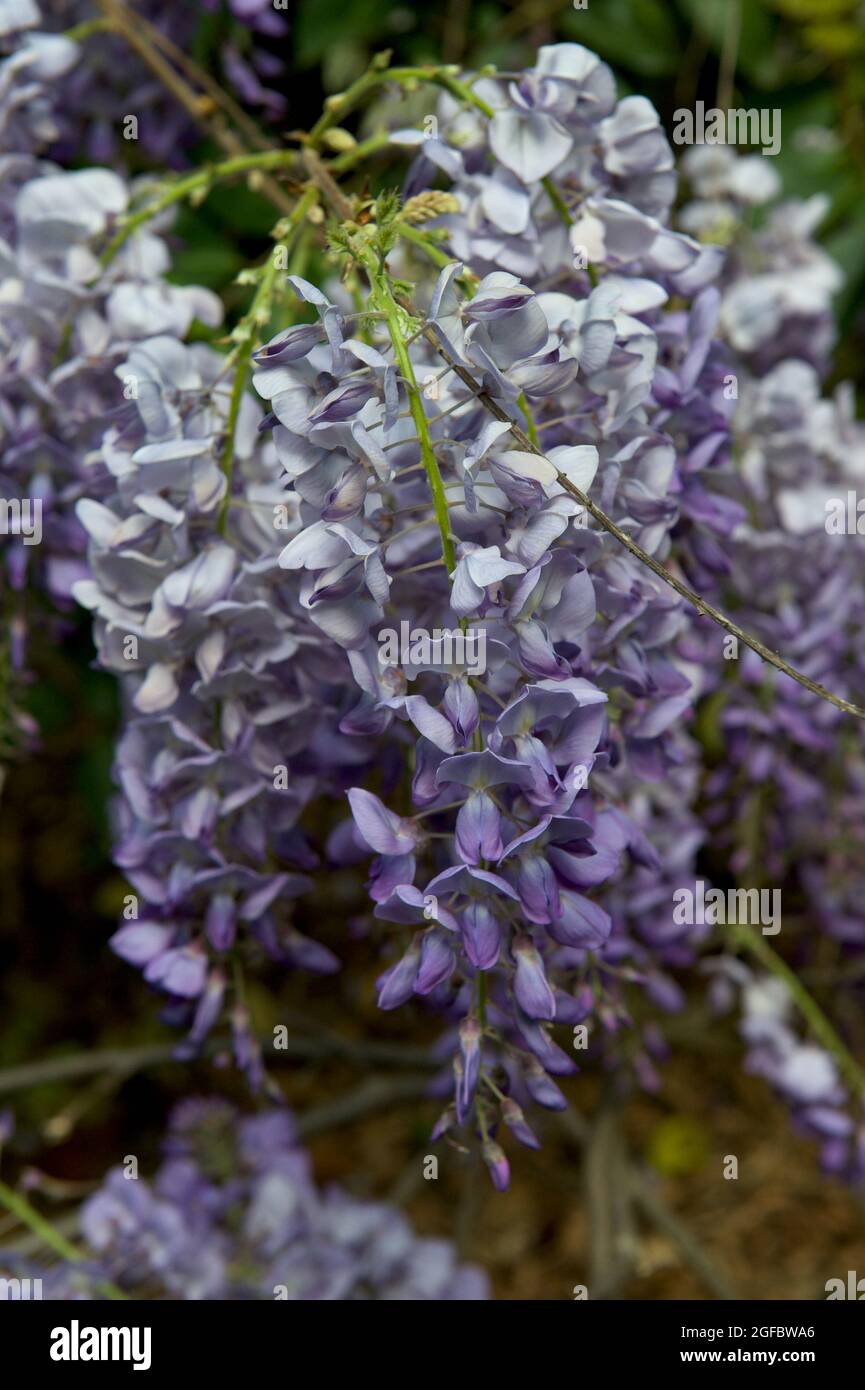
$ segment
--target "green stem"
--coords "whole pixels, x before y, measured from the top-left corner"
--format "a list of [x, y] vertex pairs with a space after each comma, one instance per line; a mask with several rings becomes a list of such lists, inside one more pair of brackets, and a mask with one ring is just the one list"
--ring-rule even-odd
[[368, 71], [364, 72], [345, 92], [327, 99], [325, 112], [310, 131], [309, 144], [314, 148], [318, 148], [326, 131], [338, 124], [372, 91], [389, 81], [404, 85], [419, 82], [428, 82], [440, 86], [462, 101], [474, 106], [488, 117], [494, 115], [491, 107], [474, 93], [469, 85], [458, 78], [459, 67], [454, 65], [403, 67], [388, 67], [389, 53], [376, 55]]
[[[0, 1180], [0, 1203], [14, 1216], [26, 1226], [48, 1247], [63, 1259], [71, 1263], [82, 1263], [85, 1259], [84, 1254], [35, 1209], [24, 1196]], [[116, 1300], [126, 1300], [126, 1295], [114, 1285], [103, 1281], [96, 1286], [109, 1298]]]
[[573, 225], [573, 219], [563, 197], [551, 177], [547, 174], [541, 182], [553, 206], [566, 227]]
[[339, 154], [330, 160], [327, 167], [334, 174], [342, 174], [350, 171], [367, 158], [376, 154], [391, 144], [391, 134], [387, 131], [381, 131], [360, 142], [352, 148]]
[[484, 1073], [483, 1080], [486, 1085], [492, 1092], [496, 1096], [499, 1101], [503, 1101], [507, 1098], [500, 1088], [496, 1084], [488, 1074]]
[[220, 507], [217, 528], [220, 535], [224, 535], [227, 528], [232, 491], [234, 452], [234, 437], [246, 383], [247, 374], [252, 352], [252, 337], [241, 346], [238, 352], [226, 426], [226, 435], [220, 465], [226, 479], [226, 490]]
[[477, 96], [469, 85], [446, 73], [427, 79], [435, 82], [465, 104], [473, 106], [488, 118], [492, 118], [495, 113], [493, 108], [487, 103]]
[[[489, 1140], [489, 1127], [483, 1105], [476, 1100], [475, 1107], [475, 1113], [481, 1133], [482, 1142], [485, 1146]], [[481, 1076], [486, 1081], [486, 1075], [482, 1071]]]
[[756, 930], [743, 924], [737, 924], [733, 929], [736, 941], [756, 958], [762, 966], [784, 983], [815, 1036], [834, 1058], [848, 1083], [857, 1094], [865, 1094], [865, 1073], [837, 1033], [831, 1023], [813, 997], [792, 969]]
[[441, 249], [429, 235], [420, 231], [414, 226], [404, 221], [400, 221], [398, 225], [399, 235], [417, 247], [441, 269], [453, 264], [454, 258]]
[[43, 1243], [64, 1259], [71, 1262], [81, 1262], [84, 1257], [78, 1249], [70, 1242], [19, 1193], [0, 1180], [0, 1200], [9, 1212], [15, 1216], [41, 1239]]
[[401, 309], [393, 295], [386, 270], [379, 266], [373, 253], [369, 252], [363, 258], [375, 295], [377, 306], [382, 310], [394, 350], [395, 358], [406, 387], [411, 415], [420, 441], [421, 457], [426, 472], [441, 540], [441, 553], [450, 576], [456, 567], [455, 552], [450, 532], [450, 522], [447, 500], [429, 429], [429, 425], [405, 338], [404, 329], [405, 312]]
[[279, 251], [287, 249], [295, 233], [318, 198], [318, 189], [309, 186], [301, 197], [290, 216], [281, 223], [282, 236], [271, 252], [261, 271], [261, 277], [249, 310], [234, 330], [234, 338], [237, 343], [235, 368], [226, 427], [226, 434], [221, 457], [221, 467], [226, 479], [226, 491], [221, 505], [218, 523], [219, 534], [225, 534], [230, 506], [234, 456], [234, 439], [251, 359], [257, 339], [270, 320], [277, 283]]
[[235, 156], [214, 165], [204, 167], [176, 181], [160, 196], [127, 217], [101, 256], [102, 265], [107, 265], [137, 229], [174, 204], [202, 190], [207, 190], [215, 182], [242, 173], [258, 169], [265, 170], [296, 165], [298, 156], [295, 150], [269, 150]]
[[527, 433], [529, 438], [536, 449], [539, 447], [539, 437], [537, 427], [532, 414], [524, 391], [520, 393], [517, 398], [517, 402], [525, 417]]
[[[568, 207], [558, 188], [549, 175], [540, 180], [554, 208], [565, 226], [569, 228], [573, 225], [574, 220]], [[586, 272], [592, 286], [596, 287], [598, 283], [598, 274], [591, 265], [586, 265]]]
[[[409, 223], [401, 221], [396, 225], [399, 235], [423, 252], [431, 261], [442, 269], [454, 264], [454, 257], [442, 250], [430, 236]], [[468, 270], [456, 278], [470, 299], [473, 295], [479, 282], [478, 277]]]
[[78, 24], [63, 32], [62, 37], [75, 42], [79, 42], [98, 32], [107, 32], [112, 30], [113, 26], [107, 18], [97, 17]]

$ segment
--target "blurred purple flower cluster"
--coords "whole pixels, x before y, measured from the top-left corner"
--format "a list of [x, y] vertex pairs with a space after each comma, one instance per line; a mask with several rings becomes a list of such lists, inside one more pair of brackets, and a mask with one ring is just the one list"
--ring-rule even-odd
[[226, 1102], [190, 1099], [177, 1106], [169, 1122], [162, 1163], [151, 1182], [116, 1167], [80, 1209], [80, 1231], [89, 1256], [79, 1264], [38, 1269], [0, 1251], [0, 1277], [41, 1277], [43, 1299], [86, 1300], [103, 1297], [106, 1281], [133, 1298], [182, 1300], [349, 1301], [485, 1300], [488, 1296], [487, 1278], [477, 1266], [461, 1265], [449, 1240], [418, 1237], [405, 1217], [392, 1205], [359, 1199], [340, 1187], [317, 1188], [307, 1152], [299, 1146], [293, 1116], [283, 1108], [244, 1118]]
[[[859, 633], [865, 616], [865, 595], [859, 537], [829, 525], [832, 500], [858, 493], [865, 470], [865, 428], [855, 417], [852, 390], [841, 384], [830, 397], [821, 393], [834, 333], [830, 298], [841, 282], [838, 269], [811, 238], [826, 208], [822, 198], [777, 204], [778, 178], [728, 150], [690, 150], [682, 163], [693, 196], [681, 213], [689, 227], [730, 244], [722, 281], [720, 331], [729, 347], [741, 387], [733, 424], [738, 460], [736, 496], [749, 513], [726, 546], [723, 568], [706, 563], [696, 544], [686, 566], [697, 587], [730, 610], [743, 627], [842, 698], [856, 700], [865, 680]], [[865, 919], [861, 899], [865, 804], [865, 753], [860, 732], [839, 711], [764, 665], [748, 650], [740, 651], [735, 680], [717, 659], [719, 636], [697, 621], [686, 652], [702, 674], [701, 689], [711, 700], [724, 755], [704, 776], [702, 816], [716, 847], [739, 882], [783, 884], [785, 915], [796, 933], [797, 965], [806, 968], [817, 960], [822, 932], [832, 940], [843, 966], [853, 968], [865, 945]], [[743, 1037], [753, 1046], [750, 1063], [792, 1103], [798, 1123], [821, 1139], [825, 1166], [858, 1178], [865, 1174], [865, 1124], [861, 1093], [851, 1106], [850, 1087], [839, 1080], [836, 1060], [819, 1043], [798, 1041], [787, 1025], [792, 1002], [782, 981], [753, 982], [741, 961], [726, 964], [743, 991]], [[761, 1032], [752, 1019], [767, 988], [777, 1026]], [[843, 986], [844, 996], [862, 1002], [855, 978]], [[751, 209], [769, 204], [763, 222], [754, 227]]]

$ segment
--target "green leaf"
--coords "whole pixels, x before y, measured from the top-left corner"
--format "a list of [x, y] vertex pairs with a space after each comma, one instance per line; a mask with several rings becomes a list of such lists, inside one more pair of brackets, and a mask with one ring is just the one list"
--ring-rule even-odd
[[219, 292], [233, 281], [244, 264], [243, 258], [231, 244], [212, 243], [199, 243], [191, 248], [181, 250], [175, 254], [171, 272], [168, 277], [172, 283], [184, 285], [199, 284]]
[[300, 0], [295, 25], [295, 62], [300, 69], [318, 65], [338, 46], [353, 42], [362, 44], [379, 36], [381, 28], [381, 0]]
[[[219, 223], [220, 232], [209, 230], [207, 234], [212, 237], [222, 236], [222, 227], [240, 234], [265, 238], [269, 236], [275, 220], [274, 208], [267, 198], [253, 191], [242, 181], [234, 180], [229, 183], [217, 184], [209, 194], [204, 206], [206, 217]], [[182, 235], [187, 235], [184, 227], [179, 225], [178, 229]]]
[[785, 198], [809, 197], [816, 192], [826, 193], [834, 204], [843, 179], [844, 157], [837, 135], [837, 107], [832, 91], [824, 89], [794, 101], [787, 99], [781, 108], [782, 145], [779, 155], [773, 159], [773, 166], [781, 178]]
[[737, 67], [749, 77], [756, 77], [761, 66], [765, 66], [767, 55], [772, 46], [773, 30], [772, 20], [755, 0], [678, 0], [679, 9], [691, 23], [696, 32], [701, 33], [717, 56], [722, 52], [729, 25], [732, 21], [734, 4], [738, 3], [740, 8], [740, 28], [737, 52]]
[[831, 19], [849, 13], [855, 6], [858, 0], [768, 0], [773, 6], [788, 18], [805, 22]]
[[[835, 301], [836, 312], [843, 328], [855, 317], [860, 308], [865, 288], [865, 212], [861, 217], [827, 238], [823, 248], [841, 267], [845, 277], [845, 282]], [[845, 375], [849, 372], [858, 375], [861, 371], [861, 359], [854, 346], [850, 361], [839, 361], [835, 364]]]
[[865, 32], [854, 24], [834, 23], [836, 24], [810, 24], [803, 31], [803, 38], [811, 46], [832, 58], [843, 58], [862, 51], [865, 46]]
[[722, 686], [698, 704], [696, 716], [692, 727], [694, 734], [703, 747], [710, 761], [714, 763], [720, 760], [723, 755], [725, 746], [723, 731], [721, 725], [721, 716], [728, 701], [728, 691]]
[[651, 1166], [665, 1176], [682, 1175], [698, 1171], [705, 1166], [709, 1156], [709, 1137], [703, 1125], [689, 1115], [672, 1115], [658, 1122], [650, 1136], [647, 1157]]

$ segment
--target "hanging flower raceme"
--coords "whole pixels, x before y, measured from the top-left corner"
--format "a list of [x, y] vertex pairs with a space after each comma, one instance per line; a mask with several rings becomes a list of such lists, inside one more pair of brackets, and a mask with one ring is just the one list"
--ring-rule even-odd
[[[812, 1040], [803, 1038], [797, 1024], [795, 999], [783, 981], [772, 975], [756, 973], [741, 961], [727, 956], [712, 961], [710, 999], [719, 1014], [738, 1004], [740, 1011], [740, 1033], [747, 1048], [746, 1069], [764, 1078], [790, 1107], [795, 1128], [819, 1143], [822, 1164], [826, 1171], [860, 1184], [865, 1176], [865, 1116], [863, 1112], [862, 1077], [852, 1076], [852, 1084], [858, 1095], [851, 1099], [851, 1086], [831, 1051]], [[843, 1068], [848, 1075], [859, 1070], [854, 1065]]]
[[3, 294], [0, 303], [0, 427], [3, 433], [0, 496], [13, 524], [4, 526], [2, 576], [11, 631], [10, 662], [20, 678], [26, 663], [27, 608], [40, 612], [56, 634], [64, 629], [56, 614], [72, 612], [72, 586], [86, 575], [86, 536], [75, 515], [75, 502], [85, 493], [98, 498], [111, 484], [99, 455], [102, 434], [109, 425], [120, 434], [135, 415], [135, 408], [117, 380], [116, 369], [134, 342], [155, 332], [185, 333], [195, 318], [215, 324], [222, 310], [217, 297], [207, 290], [167, 284], [168, 254], [163, 240], [150, 229], [138, 229], [105, 265], [96, 254], [129, 206], [130, 190], [119, 176], [105, 168], [60, 172], [52, 165], [27, 158], [6, 161], [0, 179], [5, 239], [3, 246]]
[[[528, 1098], [558, 1107], [565, 1101], [550, 1075], [568, 1075], [577, 1065], [554, 1039], [554, 1023], [572, 1028], [591, 1014], [593, 998], [619, 997], [617, 976], [632, 955], [657, 974], [652, 947], [670, 948], [663, 933], [634, 942], [623, 913], [616, 922], [593, 895], [629, 861], [646, 872], [659, 868], [641, 825], [612, 803], [627, 799], [635, 776], [657, 778], [694, 752], [673, 728], [689, 701], [689, 682], [670, 657], [682, 614], [667, 589], [593, 531], [559, 477], [588, 492], [599, 481], [607, 508], [654, 550], [665, 551], [678, 511], [669, 493], [676, 455], [660, 424], [671, 412], [652, 398], [657, 362], [656, 312], [668, 297], [663, 287], [613, 274], [591, 291], [566, 267], [561, 291], [537, 294], [510, 273], [490, 272], [465, 296], [458, 262], [431, 288], [428, 321], [435, 339], [518, 419], [528, 409], [546, 444], [544, 459], [516, 448], [506, 424], [493, 420], [423, 338], [410, 346], [412, 375], [426, 390], [396, 380], [384, 336], [366, 343], [347, 337], [339, 310], [305, 282], [295, 287], [316, 309], [320, 322], [283, 334], [261, 350], [255, 385], [271, 405], [275, 444], [301, 498], [302, 528], [285, 549], [280, 564], [301, 573], [299, 596], [317, 625], [344, 648], [362, 696], [342, 728], [378, 738], [414, 764], [409, 804], [388, 805], [386, 783], [349, 789], [354, 829], [333, 838], [331, 853], [353, 862], [359, 846], [372, 854], [370, 889], [376, 918], [415, 928], [402, 953], [379, 978], [379, 1005], [392, 1010], [416, 996], [445, 1011], [455, 1024], [454, 1118], [478, 1129], [495, 1185], [507, 1182], [493, 1135]], [[449, 635], [452, 650], [483, 646], [483, 663], [421, 661], [409, 650], [396, 665], [378, 660], [390, 631]], [[409, 405], [414, 393], [447, 506], [448, 534], [441, 535]], [[692, 402], [708, 349], [698, 341], [680, 401]], [[342, 496], [352, 501], [337, 521], [331, 508]], [[619, 705], [613, 732], [606, 715], [611, 698]], [[444, 539], [454, 542], [451, 573]], [[606, 1013], [625, 1018], [618, 1001]]]
[[[213, 350], [162, 336], [137, 344], [117, 375], [135, 386], [138, 423], [106, 435], [102, 453], [114, 479], [114, 492], [103, 501], [82, 500], [77, 513], [89, 534], [92, 577], [76, 585], [76, 598], [95, 613], [100, 664], [120, 675], [129, 718], [118, 749], [116, 772], [122, 793], [115, 858], [135, 889], [135, 903], [111, 944], [173, 1000], [172, 1016], [191, 1025], [190, 1044], [197, 1045], [220, 1018], [230, 966], [252, 955], [325, 973], [337, 967], [332, 951], [295, 930], [291, 901], [311, 886], [305, 871], [316, 865], [316, 855], [298, 825], [305, 806], [320, 790], [323, 765], [340, 765], [339, 698], [301, 601], [288, 588], [276, 561], [286, 533], [297, 525], [296, 502], [287, 496], [273, 446], [257, 437], [258, 412], [249, 396], [242, 399], [232, 441], [232, 481], [220, 468], [233, 383]], [[262, 1077], [243, 1008], [233, 1007], [231, 1019], [256, 1084]]]
[[[824, 373], [835, 336], [831, 299], [843, 284], [839, 268], [813, 238], [826, 213], [829, 201], [821, 194], [806, 200], [779, 200], [780, 180], [769, 161], [760, 156], [742, 157], [724, 146], [689, 148], [681, 164], [692, 198], [680, 211], [679, 224], [704, 243], [715, 242], [728, 246], [723, 275], [725, 290], [721, 315], [722, 333], [740, 359], [759, 375], [786, 359], [809, 361]], [[755, 229], [753, 209], [768, 208], [762, 221]]]

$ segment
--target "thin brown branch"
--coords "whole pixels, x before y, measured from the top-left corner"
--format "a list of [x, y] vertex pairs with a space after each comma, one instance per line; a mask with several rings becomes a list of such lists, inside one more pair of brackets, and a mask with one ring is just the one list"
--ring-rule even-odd
[[[208, 93], [196, 92], [156, 47], [139, 22], [140, 16], [132, 11], [120, 0], [96, 0], [114, 32], [122, 37], [200, 127], [229, 155], [242, 155], [248, 152], [246, 145], [228, 124], [223, 114], [214, 111], [214, 98]], [[291, 213], [295, 203], [271, 176], [257, 173], [258, 187], [282, 213]]]
[[256, 149], [263, 150], [270, 148], [270, 144], [256, 123], [231, 96], [202, 68], [165, 34], [134, 7], [130, 6], [137, 24], [177, 67], [182, 69], [192, 83], [201, 87], [238, 127]]
[[377, 1111], [387, 1110], [397, 1103], [426, 1098], [429, 1088], [429, 1078], [422, 1075], [389, 1079], [371, 1078], [354, 1091], [348, 1092], [306, 1112], [298, 1117], [297, 1126], [300, 1138], [307, 1139], [325, 1131], [348, 1124]]
[[[4, 1069], [0, 1073], [0, 1095], [65, 1081], [73, 1081], [100, 1073], [124, 1078], [140, 1070], [174, 1061], [176, 1044], [156, 1043], [138, 1047], [102, 1049], [51, 1058]], [[271, 1060], [343, 1060], [361, 1066], [373, 1065], [432, 1070], [442, 1064], [425, 1049], [410, 1045], [351, 1041], [329, 1034], [324, 1036], [287, 1038], [283, 1045], [270, 1047], [267, 1054]], [[215, 1040], [205, 1052], [205, 1056], [229, 1045], [226, 1040]]]
[[349, 201], [314, 150], [307, 148], [302, 153], [302, 159], [311, 180], [319, 189], [329, 205], [341, 220], [351, 220], [354, 216], [354, 209]]
[[[724, 1270], [719, 1268], [687, 1226], [672, 1210], [657, 1190], [656, 1182], [652, 1175], [628, 1161], [625, 1174], [634, 1203], [652, 1223], [677, 1246], [688, 1264], [718, 1299], [734, 1302], [739, 1296]], [[582, 1116], [570, 1110], [560, 1112], [556, 1117], [561, 1128], [577, 1149], [584, 1150], [590, 1141], [590, 1126]]]

